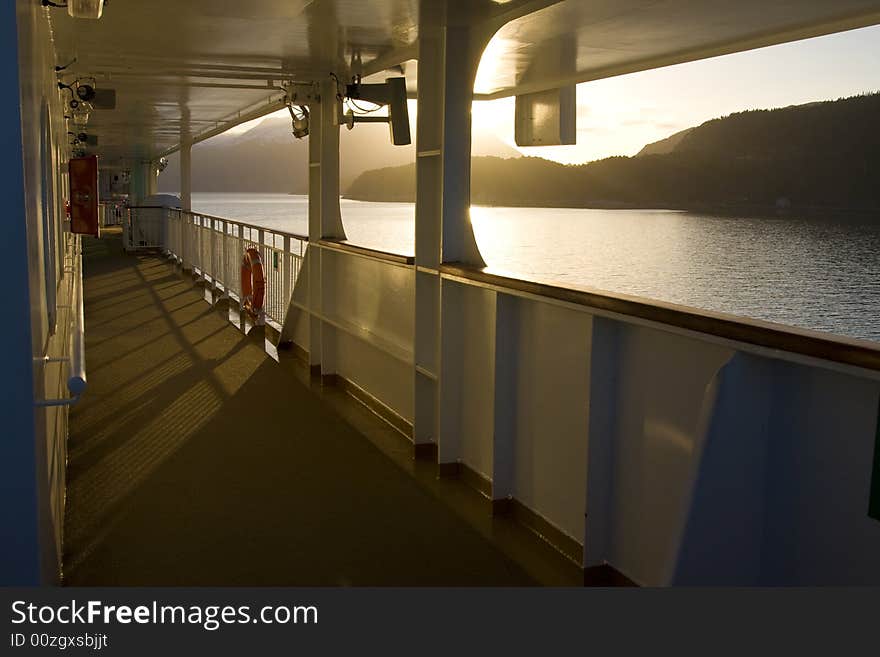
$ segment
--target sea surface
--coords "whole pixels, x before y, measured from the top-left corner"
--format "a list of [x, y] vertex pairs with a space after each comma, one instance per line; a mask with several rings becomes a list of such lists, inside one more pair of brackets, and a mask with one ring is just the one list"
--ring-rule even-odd
[[[726, 216], [666, 210], [616, 210], [484, 207], [475, 206], [470, 210], [478, 244], [488, 266], [527, 279], [585, 286], [880, 342], [880, 216], [827, 220], [792, 216], [764, 218]], [[193, 206], [196, 211], [307, 235], [307, 197], [278, 194], [193, 194]], [[414, 204], [362, 202], [342, 199], [341, 210], [349, 242], [409, 255], [414, 252]]]

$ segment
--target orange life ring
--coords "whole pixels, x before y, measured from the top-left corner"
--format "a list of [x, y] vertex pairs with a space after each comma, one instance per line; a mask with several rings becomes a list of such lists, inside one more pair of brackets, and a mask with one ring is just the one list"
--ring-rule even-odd
[[259, 251], [253, 247], [249, 247], [244, 254], [241, 267], [241, 298], [243, 306], [253, 317], [259, 315], [263, 307], [265, 292], [265, 282], [263, 266]]

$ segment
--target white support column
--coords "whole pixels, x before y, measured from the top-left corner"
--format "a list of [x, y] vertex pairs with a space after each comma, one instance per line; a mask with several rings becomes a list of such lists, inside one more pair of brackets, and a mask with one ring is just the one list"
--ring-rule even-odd
[[215, 304], [222, 299], [229, 299], [229, 294], [230, 282], [229, 257], [227, 244], [228, 240], [228, 222], [224, 220], [220, 222], [221, 237], [220, 242], [220, 265], [219, 270], [220, 282], [223, 287], [222, 292], [219, 290], [216, 279], [214, 284], [215, 291], [214, 302]]
[[339, 133], [337, 93], [336, 83], [330, 79], [321, 83], [319, 106], [312, 105], [309, 132], [309, 244], [308, 270], [310, 319], [309, 328], [309, 364], [313, 374], [328, 374], [333, 372], [329, 362], [332, 336], [332, 328], [321, 319], [323, 305], [321, 280], [323, 271], [320, 243], [321, 239], [346, 239], [339, 204]]
[[415, 456], [427, 460], [436, 459], [438, 428], [438, 388], [440, 319], [440, 284], [439, 267], [441, 258], [443, 198], [442, 194], [443, 90], [439, 82], [442, 78], [444, 53], [442, 28], [439, 23], [439, 17], [426, 12], [438, 13], [436, 6], [426, 5], [421, 8], [419, 48], [419, 84], [416, 139], [417, 154], [416, 162], [415, 245], [416, 278], [415, 295], [415, 329], [414, 418], [413, 435]]
[[321, 210], [322, 202], [321, 184], [322, 170], [321, 154], [322, 148], [322, 132], [319, 121], [313, 121], [318, 125], [310, 126], [309, 143], [309, 202], [308, 207], [309, 229], [309, 257], [305, 259], [308, 264], [308, 303], [310, 312], [309, 317], [309, 364], [312, 374], [321, 375], [321, 348], [322, 322], [319, 316], [321, 309], [321, 251], [318, 244], [322, 234]]
[[149, 162], [146, 174], [146, 180], [145, 191], [148, 196], [154, 195], [158, 193], [158, 177], [159, 173], [155, 162]]
[[191, 160], [192, 142], [187, 138], [181, 140], [180, 157], [180, 191], [181, 207], [185, 210], [191, 210]]
[[344, 240], [346, 237], [342, 222], [339, 202], [340, 192], [339, 178], [340, 170], [339, 141], [339, 107], [336, 95], [338, 90], [335, 80], [329, 79], [321, 84], [320, 118], [312, 121], [312, 126], [320, 129], [321, 135], [319, 149], [320, 179], [320, 237], [324, 238]]
[[441, 74], [442, 78], [443, 99], [442, 188], [442, 229], [441, 262], [457, 262], [481, 267], [485, 265], [476, 243], [470, 218], [471, 146], [471, 109], [475, 76], [484, 47], [488, 39], [475, 34], [469, 26], [447, 26], [444, 31], [443, 57]]
[[416, 182], [416, 266], [414, 420], [415, 456], [430, 459], [436, 458], [442, 463], [457, 460], [459, 439], [456, 435], [461, 402], [458, 376], [443, 376], [460, 372], [461, 351], [450, 340], [466, 339], [461, 330], [460, 295], [451, 295], [441, 301], [445, 287], [438, 271], [442, 263], [453, 262], [484, 266], [474, 235], [470, 219], [471, 113], [474, 80], [482, 51], [491, 34], [485, 31], [474, 31], [467, 25], [447, 25], [444, 3], [426, 2], [420, 6], [418, 112]]

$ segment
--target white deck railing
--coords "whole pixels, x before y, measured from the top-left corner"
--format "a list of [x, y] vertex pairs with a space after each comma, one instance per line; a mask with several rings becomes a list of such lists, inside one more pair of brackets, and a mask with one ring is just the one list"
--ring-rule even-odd
[[263, 307], [266, 321], [278, 329], [282, 326], [289, 301], [301, 268], [308, 240], [306, 236], [263, 227], [240, 221], [185, 210], [154, 207], [131, 207], [124, 238], [126, 249], [131, 250], [150, 248], [164, 250], [185, 268], [190, 269], [231, 299], [241, 301], [241, 282], [240, 275], [243, 253], [252, 247], [259, 249], [263, 265], [266, 287]]
[[99, 225], [102, 227], [121, 225], [124, 219], [125, 209], [122, 204], [111, 202], [101, 202], [99, 205]]

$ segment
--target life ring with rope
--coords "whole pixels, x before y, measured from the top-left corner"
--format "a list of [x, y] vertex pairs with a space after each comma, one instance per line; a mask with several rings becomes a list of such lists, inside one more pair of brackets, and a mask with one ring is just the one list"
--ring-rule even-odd
[[241, 266], [241, 297], [243, 308], [254, 317], [259, 316], [262, 312], [265, 293], [265, 279], [262, 261], [259, 251], [253, 247], [249, 247], [244, 254]]

